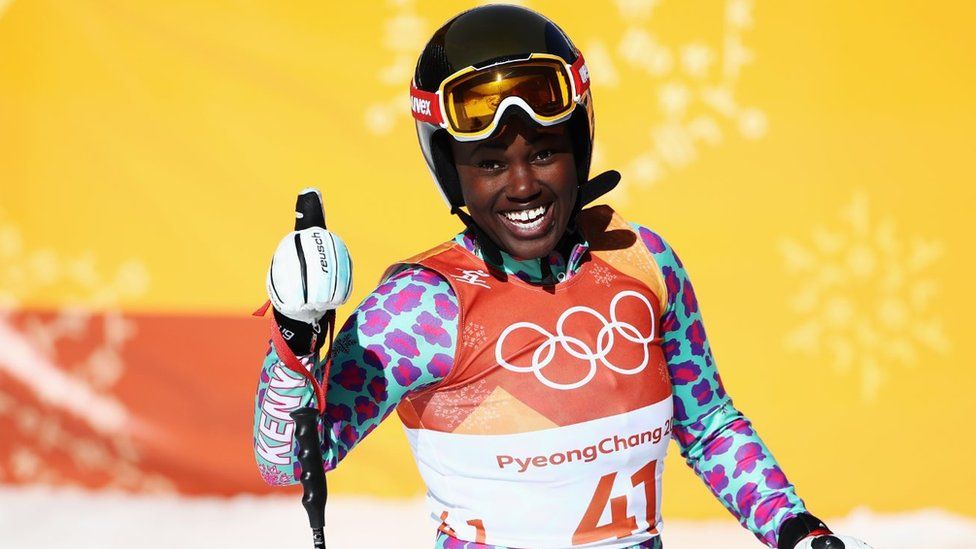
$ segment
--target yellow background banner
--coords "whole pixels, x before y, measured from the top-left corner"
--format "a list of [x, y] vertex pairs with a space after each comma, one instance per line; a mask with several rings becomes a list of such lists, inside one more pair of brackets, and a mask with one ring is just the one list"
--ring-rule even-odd
[[[964, 347], [973, 330], [974, 232], [976, 121], [974, 6], [968, 2], [621, 0], [614, 2], [529, 2], [562, 26], [588, 58], [597, 116], [595, 170], [619, 169], [624, 181], [607, 199], [627, 218], [655, 228], [677, 249], [693, 277], [725, 386], [767, 442], [813, 512], [827, 517], [863, 504], [881, 512], [936, 506], [976, 516], [976, 475], [972, 466], [976, 351]], [[264, 272], [277, 240], [289, 229], [296, 190], [311, 184], [323, 189], [329, 226], [344, 237], [356, 262], [354, 302], [366, 295], [387, 264], [449, 238], [460, 228], [435, 191], [417, 146], [406, 93], [414, 62], [429, 34], [467, 3], [398, 0], [358, 3], [353, 11], [328, 2], [168, 2], [0, 0], [0, 305], [8, 309], [56, 309], [73, 306], [147, 313], [246, 314], [263, 300]], [[335, 492], [406, 496], [422, 489], [395, 419], [374, 433], [330, 478]], [[701, 517], [725, 514], [695, 477], [672, 455], [663, 505], [667, 516]], [[240, 375], [257, 377], [261, 356], [240, 365]]]

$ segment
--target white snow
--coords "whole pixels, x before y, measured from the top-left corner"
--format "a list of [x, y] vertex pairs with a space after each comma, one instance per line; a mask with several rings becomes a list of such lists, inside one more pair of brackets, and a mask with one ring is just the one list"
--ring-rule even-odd
[[[155, 496], [143, 496], [64, 489], [7, 486], [0, 488], [0, 548], [46, 549], [50, 548], [95, 549], [231, 548], [235, 549], [280, 548], [311, 548], [311, 540], [306, 517], [298, 497], [257, 497], [241, 496], [230, 498]], [[331, 497], [327, 512], [326, 538], [329, 549], [367, 548], [430, 549], [433, 532], [421, 500], [380, 500], [367, 498]], [[830, 519], [826, 522], [837, 532], [860, 537], [878, 549], [962, 549], [976, 546], [976, 520], [937, 510], [926, 510], [894, 514], [880, 514], [860, 509], [847, 517]], [[664, 538], [666, 549], [737, 548], [761, 548], [761, 544], [729, 518], [724, 520], [704, 521], [666, 520]]]

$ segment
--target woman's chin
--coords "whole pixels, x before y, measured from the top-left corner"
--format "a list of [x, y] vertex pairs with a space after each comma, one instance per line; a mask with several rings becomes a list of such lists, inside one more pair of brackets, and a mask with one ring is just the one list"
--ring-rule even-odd
[[549, 256], [556, 247], [558, 243], [559, 239], [557, 235], [550, 233], [530, 240], [508, 238], [506, 242], [501, 243], [501, 248], [507, 253], [517, 259], [522, 260], [531, 260], [544, 258]]
[[543, 220], [535, 227], [525, 227], [498, 214], [492, 219], [490, 237], [500, 249], [519, 260], [530, 260], [548, 257], [556, 247], [566, 228], [568, 222], [561, 219], [557, 212], [553, 212], [554, 208], [549, 208]]

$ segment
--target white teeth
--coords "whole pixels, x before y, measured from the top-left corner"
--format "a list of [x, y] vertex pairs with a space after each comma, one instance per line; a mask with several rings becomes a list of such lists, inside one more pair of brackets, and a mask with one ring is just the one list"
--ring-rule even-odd
[[530, 223], [535, 221], [543, 216], [546, 210], [545, 205], [528, 210], [503, 212], [503, 215], [510, 220], [523, 223]]

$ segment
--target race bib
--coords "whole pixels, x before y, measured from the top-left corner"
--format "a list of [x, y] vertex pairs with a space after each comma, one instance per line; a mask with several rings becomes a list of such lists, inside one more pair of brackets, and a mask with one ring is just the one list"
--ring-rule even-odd
[[629, 412], [572, 425], [524, 433], [497, 435], [470, 435], [419, 429], [405, 429], [427, 487], [429, 509], [441, 530], [459, 539], [494, 545], [537, 548], [580, 547], [623, 548], [638, 544], [658, 534], [660, 522], [661, 477], [671, 429], [673, 402], [669, 399]]

